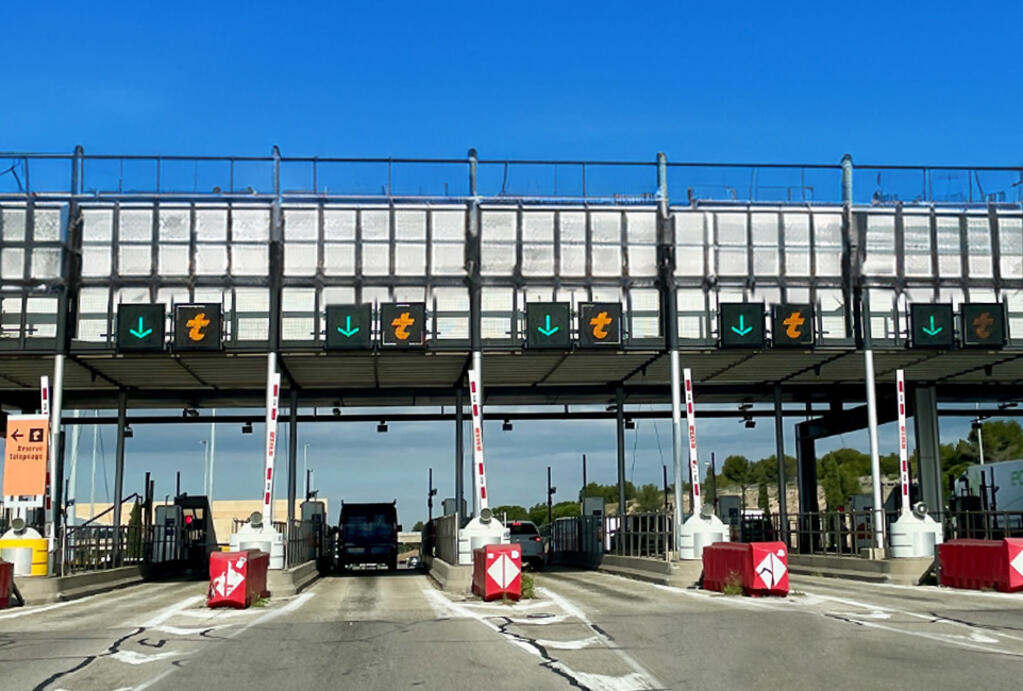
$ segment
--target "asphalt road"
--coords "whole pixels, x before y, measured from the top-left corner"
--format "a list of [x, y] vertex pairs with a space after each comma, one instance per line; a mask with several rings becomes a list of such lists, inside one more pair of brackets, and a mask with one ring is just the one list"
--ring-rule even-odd
[[401, 689], [587, 689], [617, 691], [628, 689], [860, 689], [886, 686], [937, 689], [1017, 687], [1023, 655], [1023, 596], [872, 585], [807, 578], [794, 579], [789, 599], [750, 599], [651, 585], [599, 573], [547, 572], [537, 578], [538, 598], [512, 606], [450, 595], [437, 590], [425, 576], [414, 572], [363, 571], [320, 580], [301, 595], [244, 611], [204, 609], [202, 583], [149, 584], [68, 603], [0, 612], [0, 688], [80, 691], [122, 689]]

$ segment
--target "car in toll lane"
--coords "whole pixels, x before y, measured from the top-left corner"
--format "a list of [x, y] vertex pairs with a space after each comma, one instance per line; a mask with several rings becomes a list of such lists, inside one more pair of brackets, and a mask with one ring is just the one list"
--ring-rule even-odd
[[522, 563], [529, 566], [533, 569], [540, 569], [546, 564], [545, 542], [536, 525], [529, 521], [509, 521], [507, 525], [512, 543], [520, 545], [522, 552]]
[[401, 525], [397, 523], [396, 501], [392, 503], [342, 503], [338, 529], [338, 567], [342, 570], [353, 565], [370, 564], [384, 565], [391, 571], [396, 570], [398, 561], [398, 534], [401, 530]]

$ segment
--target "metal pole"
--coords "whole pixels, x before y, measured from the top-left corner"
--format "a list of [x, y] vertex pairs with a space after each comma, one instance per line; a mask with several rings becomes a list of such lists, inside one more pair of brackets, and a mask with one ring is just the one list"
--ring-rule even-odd
[[[211, 421], [209, 453], [208, 487], [207, 494], [211, 509], [212, 510], [214, 487], [215, 450], [216, 444], [216, 423]], [[212, 413], [215, 420], [216, 410], [213, 408]]]
[[846, 152], [841, 159], [842, 181], [842, 203], [853, 203], [853, 190], [852, 185], [853, 169], [852, 156]]
[[56, 553], [58, 548], [56, 538], [60, 525], [60, 505], [59, 498], [61, 481], [59, 476], [58, 465], [62, 460], [58, 458], [61, 448], [60, 441], [62, 410], [62, 398], [64, 371], [64, 355], [59, 353], [54, 356], [54, 369], [52, 389], [50, 399], [49, 475], [50, 479], [49, 494], [50, 509], [47, 516], [49, 544], [49, 550], [51, 554], [51, 565], [55, 566]]
[[287, 490], [288, 508], [288, 526], [295, 517], [296, 494], [298, 485], [297, 468], [298, 434], [298, 389], [292, 388], [290, 395], [290, 413], [288, 456], [289, 461]]
[[877, 427], [877, 414], [875, 380], [873, 353], [871, 349], [864, 349], [869, 439], [871, 462], [873, 514], [875, 548], [882, 549], [885, 543], [884, 509], [882, 505]]
[[617, 438], [617, 460], [618, 482], [619, 515], [624, 515], [628, 513], [627, 509], [625, 467], [625, 442], [624, 419], [624, 396], [623, 389], [620, 385], [616, 390], [616, 416]]
[[460, 386], [455, 393], [455, 484], [455, 509], [460, 521], [464, 518], [465, 512], [463, 508], [464, 498], [464, 421], [463, 417], [464, 391]]
[[779, 523], [783, 531], [787, 525], [787, 506], [785, 464], [785, 450], [782, 396], [781, 385], [775, 385], [774, 390], [776, 452], [778, 480], [778, 505]]
[[204, 495], [208, 497], [208, 479], [209, 451], [208, 440], [199, 440], [203, 450], [203, 484], [202, 491]]
[[432, 516], [433, 500], [434, 492], [432, 480], [432, 468], [433, 467], [429, 468], [428, 477], [428, 521], [432, 521]]
[[978, 445], [979, 459], [979, 464], [984, 466], [985, 460], [983, 447], [982, 434], [982, 422], [978, 421], [976, 430], [977, 432]]
[[553, 493], [551, 485], [552, 480], [551, 477], [551, 466], [547, 466], [547, 510], [548, 526], [552, 525], [552, 499]]
[[127, 406], [127, 393], [123, 389], [118, 392], [118, 412], [114, 491], [113, 514], [114, 538], [114, 563], [118, 564], [120, 555], [120, 528], [122, 524], [121, 505], [123, 497], [123, 483], [125, 452], [125, 438], [124, 433], [126, 424]]
[[[96, 467], [98, 447], [99, 425], [95, 424], [93, 429], [92, 461], [90, 483], [90, 520], [94, 519], [96, 514], [95, 503], [96, 475]], [[98, 419], [99, 413], [96, 409], [95, 414]]]
[[[71, 466], [69, 475], [68, 486], [65, 499], [65, 505], [69, 510], [67, 518], [67, 524], [72, 526], [76, 524], [77, 472], [81, 426], [76, 424], [72, 427], [71, 434]], [[80, 417], [80, 410], [76, 409], [72, 415], [76, 418]]]
[[310, 486], [308, 478], [308, 451], [309, 443], [303, 443], [303, 475], [306, 477], [305, 494], [307, 500], [309, 497]]
[[667, 466], [662, 464], [663, 484], [664, 502], [664, 506], [665, 516], [667, 516], [669, 508], [669, 492], [668, 481]]

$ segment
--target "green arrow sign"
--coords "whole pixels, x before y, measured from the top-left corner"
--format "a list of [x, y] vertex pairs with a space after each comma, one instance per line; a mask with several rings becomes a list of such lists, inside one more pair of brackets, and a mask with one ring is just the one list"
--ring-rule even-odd
[[910, 326], [911, 342], [913, 347], [928, 348], [955, 348], [955, 337], [952, 306], [948, 304], [931, 304], [921, 303], [910, 305]]
[[734, 326], [730, 327], [732, 331], [741, 336], [744, 336], [748, 334], [753, 330], [752, 326], [744, 326], [744, 315], [740, 314], [738, 327]]
[[560, 327], [558, 326], [551, 326], [551, 315], [546, 313], [545, 318], [545, 326], [537, 326], [537, 331], [546, 336], [550, 336], [559, 331]]
[[555, 302], [540, 302], [526, 304], [526, 348], [549, 349], [571, 349], [571, 337], [570, 304]]
[[152, 333], [152, 328], [144, 329], [144, 321], [142, 315], [138, 319], [138, 325], [137, 329], [130, 329], [129, 333], [139, 339], [141, 339]]
[[118, 305], [116, 337], [116, 346], [118, 351], [127, 352], [159, 351], [164, 349], [165, 309], [164, 304], [135, 304], [126, 303]]
[[345, 318], [345, 327], [338, 326], [336, 330], [347, 338], [351, 337], [360, 331], [359, 327], [352, 328], [351, 323], [351, 315], [347, 315]]
[[929, 318], [929, 327], [927, 326], [922, 327], [922, 331], [926, 334], [932, 337], [940, 333], [944, 328], [940, 326], [935, 327], [935, 318], [933, 314]]

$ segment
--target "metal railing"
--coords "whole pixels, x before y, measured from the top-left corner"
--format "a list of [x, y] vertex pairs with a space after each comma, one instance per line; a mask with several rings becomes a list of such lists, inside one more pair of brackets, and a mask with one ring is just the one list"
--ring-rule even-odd
[[605, 517], [605, 528], [609, 538], [608, 552], [619, 556], [656, 558], [664, 559], [673, 546], [673, 518], [669, 515], [654, 512], [631, 514], [623, 516]]
[[305, 521], [294, 519], [287, 524], [285, 556], [286, 567], [291, 568], [311, 560], [317, 560], [324, 556], [326, 536], [325, 532], [326, 528], [324, 523], [317, 521]]
[[[83, 152], [47, 154], [0, 151], [0, 195], [119, 197], [188, 197], [268, 199], [280, 196], [355, 199], [463, 200], [474, 195], [497, 203], [504, 199], [621, 204], [657, 202], [657, 166], [654, 155], [644, 161], [559, 160], [518, 160], [510, 159], [281, 156], [275, 147], [273, 155], [251, 156], [100, 155]], [[711, 202], [804, 204], [841, 202], [842, 172], [841, 164], [668, 162], [669, 198], [677, 205]], [[1023, 168], [1008, 166], [912, 166], [867, 164], [853, 167], [855, 203], [881, 205], [904, 203], [974, 204], [1023, 202]]]
[[61, 575], [69, 575], [86, 572], [111, 569], [131, 565], [141, 564], [152, 559], [154, 544], [153, 529], [142, 526], [109, 526], [88, 525], [65, 527], [62, 538], [62, 546]]
[[950, 511], [931, 515], [942, 522], [945, 539], [978, 539], [999, 540], [1003, 538], [1016, 538], [1023, 537], [1023, 511]]

